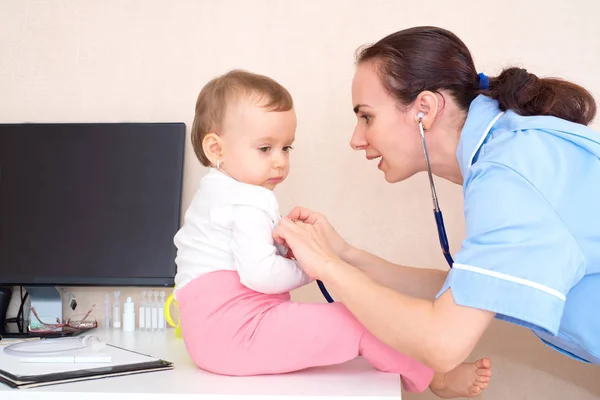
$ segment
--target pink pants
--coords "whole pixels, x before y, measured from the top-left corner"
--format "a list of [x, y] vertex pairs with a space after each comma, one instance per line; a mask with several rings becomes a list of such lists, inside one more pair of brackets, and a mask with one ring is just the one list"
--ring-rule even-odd
[[201, 368], [218, 374], [239, 376], [286, 373], [312, 367], [331, 365], [346, 362], [361, 355], [377, 369], [400, 374], [406, 390], [422, 392], [430, 383], [434, 373], [431, 369], [384, 344], [367, 331], [342, 303], [299, 303], [290, 301], [290, 294], [266, 295], [249, 289], [241, 284], [238, 274], [232, 271], [218, 271], [201, 276], [183, 287], [177, 295], [183, 338], [190, 357]]

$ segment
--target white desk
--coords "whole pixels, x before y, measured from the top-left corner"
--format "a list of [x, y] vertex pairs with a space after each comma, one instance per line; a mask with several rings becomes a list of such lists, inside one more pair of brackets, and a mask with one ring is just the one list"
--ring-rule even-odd
[[212, 374], [197, 368], [188, 357], [182, 340], [175, 338], [171, 329], [166, 332], [131, 332], [97, 330], [89, 332], [109, 343], [173, 362], [175, 366], [173, 370], [65, 384], [32, 389], [12, 389], [0, 383], [0, 400], [63, 400], [72, 399], [95, 400], [151, 400], [160, 399], [229, 400], [238, 399], [245, 400], [264, 399], [268, 395], [270, 400], [317, 400], [314, 398], [366, 400], [400, 400], [401, 392], [400, 379], [397, 374], [383, 373], [375, 370], [361, 358], [336, 366], [311, 369], [291, 374], [253, 377], [229, 377]]

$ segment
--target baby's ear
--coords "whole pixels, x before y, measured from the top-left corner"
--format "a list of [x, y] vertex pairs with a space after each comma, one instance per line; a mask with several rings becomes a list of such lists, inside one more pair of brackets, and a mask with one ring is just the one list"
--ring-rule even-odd
[[214, 133], [207, 133], [203, 139], [202, 143], [202, 147], [205, 154], [211, 164], [215, 165], [217, 160], [221, 159], [223, 156], [223, 145], [222, 140], [218, 134]]

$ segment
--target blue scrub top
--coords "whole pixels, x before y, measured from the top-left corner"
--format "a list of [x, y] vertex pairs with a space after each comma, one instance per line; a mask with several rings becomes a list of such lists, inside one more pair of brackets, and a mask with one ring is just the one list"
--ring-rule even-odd
[[454, 258], [455, 262], [439, 295], [450, 287], [456, 304], [495, 312], [497, 318], [530, 328], [549, 346], [579, 360], [600, 364], [600, 134], [583, 125], [548, 116], [523, 117], [509, 110], [502, 114], [496, 101], [480, 94], [471, 104], [458, 146], [457, 155], [464, 182], [463, 187], [466, 224], [466, 237]]

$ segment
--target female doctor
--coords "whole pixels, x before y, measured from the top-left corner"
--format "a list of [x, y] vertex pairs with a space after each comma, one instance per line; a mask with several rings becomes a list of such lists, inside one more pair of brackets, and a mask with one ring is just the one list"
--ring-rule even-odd
[[[520, 68], [507, 68], [497, 78], [478, 74], [468, 48], [454, 33], [435, 27], [417, 27], [394, 33], [359, 52], [352, 90], [354, 109], [358, 121], [350, 143], [353, 149], [364, 152], [367, 159], [380, 158], [378, 167], [390, 183], [400, 182], [423, 170], [463, 186], [466, 236], [454, 259], [446, 254], [452, 268], [447, 272], [396, 265], [347, 244], [321, 214], [302, 208], [295, 208], [273, 233], [277, 241], [287, 243], [304, 270], [331, 290], [371, 332], [389, 345], [439, 371], [449, 371], [467, 358], [494, 317], [530, 328], [549, 346], [569, 356], [600, 365], [600, 182], [600, 134], [586, 127], [595, 115], [596, 105], [590, 93], [578, 85], [555, 79], [543, 79]], [[448, 249], [440, 213], [437, 220], [443, 249]]]

